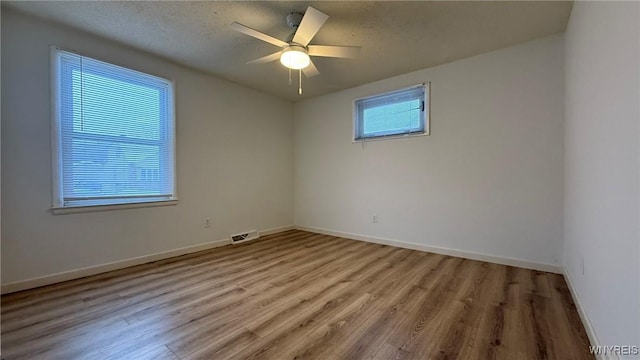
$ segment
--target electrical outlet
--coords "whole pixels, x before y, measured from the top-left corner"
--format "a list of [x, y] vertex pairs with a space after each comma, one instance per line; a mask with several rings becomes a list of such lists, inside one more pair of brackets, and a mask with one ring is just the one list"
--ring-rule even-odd
[[378, 218], [377, 214], [373, 214], [372, 217], [372, 223], [378, 223]]
[[211, 226], [211, 219], [208, 217], [207, 216], [204, 220], [204, 227], [206, 228], [210, 228]]

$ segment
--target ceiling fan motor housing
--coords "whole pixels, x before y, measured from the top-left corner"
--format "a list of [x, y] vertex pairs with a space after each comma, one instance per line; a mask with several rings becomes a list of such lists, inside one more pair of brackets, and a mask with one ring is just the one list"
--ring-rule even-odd
[[294, 30], [298, 28], [301, 22], [303, 17], [302, 13], [295, 12], [291, 12], [287, 17], [286, 19], [288, 26]]

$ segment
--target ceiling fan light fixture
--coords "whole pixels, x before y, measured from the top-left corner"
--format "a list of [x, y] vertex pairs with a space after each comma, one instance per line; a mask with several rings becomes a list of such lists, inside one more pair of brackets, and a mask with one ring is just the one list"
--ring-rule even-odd
[[285, 67], [296, 70], [306, 68], [310, 63], [310, 58], [307, 51], [304, 47], [295, 45], [291, 45], [282, 51], [280, 61]]

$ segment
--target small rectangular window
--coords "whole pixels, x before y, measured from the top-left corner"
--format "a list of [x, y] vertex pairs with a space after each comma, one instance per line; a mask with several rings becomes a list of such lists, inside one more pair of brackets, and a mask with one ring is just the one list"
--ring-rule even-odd
[[429, 134], [429, 88], [426, 84], [355, 100], [354, 139], [356, 141], [378, 138]]
[[174, 113], [173, 84], [168, 80], [103, 62], [52, 47], [53, 145], [54, 161], [54, 208], [141, 203], [175, 200]]

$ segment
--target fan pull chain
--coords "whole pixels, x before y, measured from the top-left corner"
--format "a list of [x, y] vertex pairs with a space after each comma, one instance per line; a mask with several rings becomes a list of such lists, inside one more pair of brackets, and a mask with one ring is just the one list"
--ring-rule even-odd
[[302, 92], [302, 69], [299, 69], [299, 87], [298, 92], [301, 96]]
[[292, 83], [292, 73], [290, 68], [288, 69], [289, 77], [289, 85], [293, 84]]

